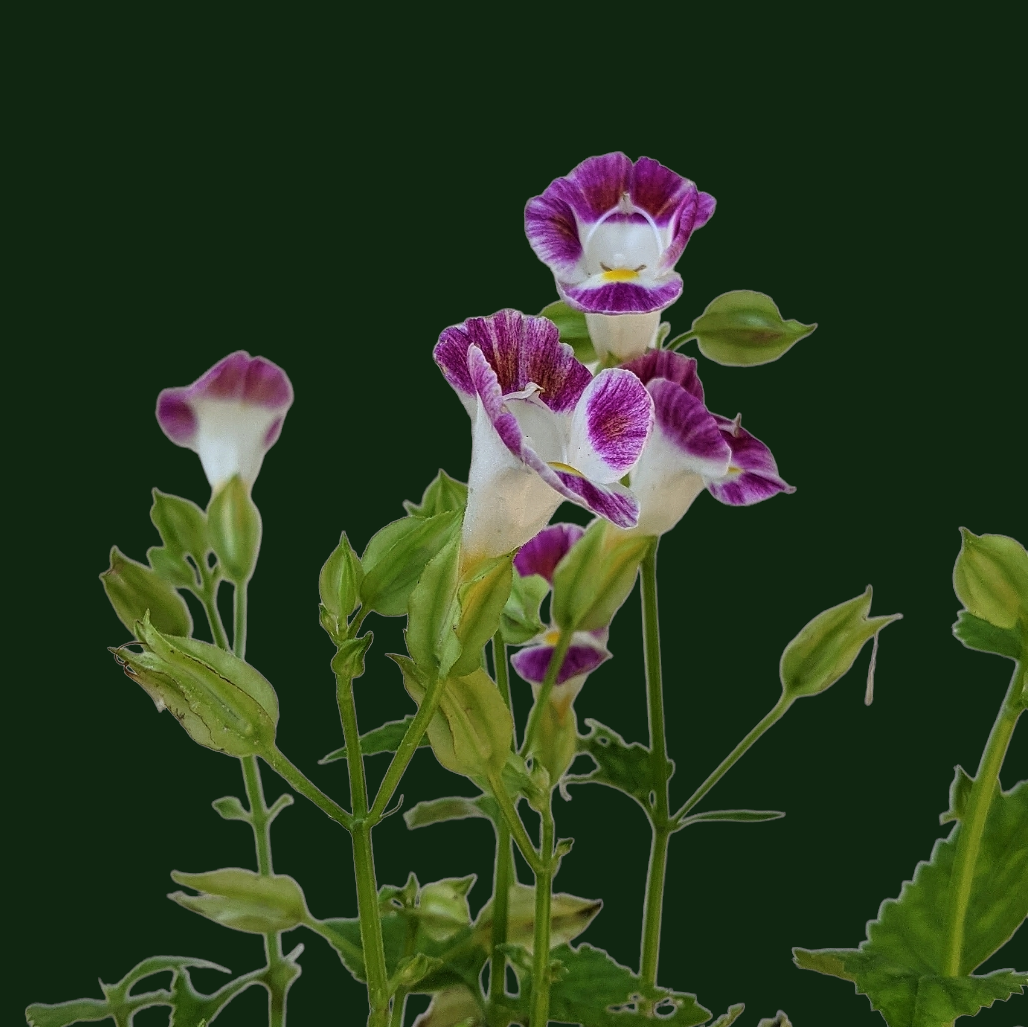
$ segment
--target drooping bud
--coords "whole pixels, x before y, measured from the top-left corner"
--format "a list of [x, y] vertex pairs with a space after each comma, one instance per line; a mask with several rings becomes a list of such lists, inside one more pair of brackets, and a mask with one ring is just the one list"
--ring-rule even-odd
[[176, 589], [153, 570], [126, 557], [117, 547], [113, 547], [110, 556], [110, 568], [99, 576], [109, 600], [120, 620], [130, 632], [134, 632], [136, 623], [144, 618], [148, 610], [152, 624], [169, 634], [187, 636], [192, 632], [192, 619], [187, 605]]
[[207, 512], [210, 544], [218, 559], [221, 570], [229, 580], [238, 585], [246, 583], [252, 575], [259, 551], [262, 533], [262, 524], [260, 514], [240, 476], [235, 476], [214, 494]]
[[1021, 620], [1028, 621], [1028, 553], [1020, 543], [1006, 535], [990, 534], [978, 536], [961, 526], [962, 544], [953, 572], [954, 591], [965, 607], [973, 616], [1001, 629], [1012, 629]]
[[290, 930], [305, 922], [309, 917], [303, 893], [298, 883], [288, 875], [261, 876], [249, 870], [238, 868], [228, 868], [210, 872], [195, 874], [172, 871], [171, 876], [176, 883], [199, 891], [198, 896], [179, 891], [170, 893], [168, 897], [180, 905], [231, 929], [247, 933], [264, 934]]
[[863, 594], [822, 612], [809, 622], [784, 650], [780, 663], [780, 675], [785, 697], [791, 700], [803, 696], [818, 694], [826, 690], [848, 672], [864, 645], [887, 625], [901, 618], [902, 614], [868, 618], [872, 597], [870, 584]]
[[134, 627], [142, 651], [137, 653], [126, 647], [111, 650], [128, 677], [145, 689], [160, 710], [169, 709], [193, 740], [213, 750], [236, 756], [263, 754], [273, 749], [278, 712], [277, 697], [270, 683], [252, 667], [229, 652], [195, 639], [165, 635], [154, 627], [148, 615]]

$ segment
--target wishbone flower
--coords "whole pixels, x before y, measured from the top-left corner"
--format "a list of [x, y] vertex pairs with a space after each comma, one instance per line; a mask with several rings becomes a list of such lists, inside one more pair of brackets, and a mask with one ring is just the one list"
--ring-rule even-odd
[[[588, 674], [612, 657], [605, 644], [608, 636], [608, 628], [591, 631], [575, 631], [557, 677], [550, 701], [563, 716], [583, 686]], [[552, 586], [555, 567], [586, 530], [574, 524], [560, 523], [545, 528], [521, 548], [514, 560], [515, 571], [523, 577], [538, 573]], [[544, 680], [559, 638], [559, 630], [551, 627], [532, 645], [522, 649], [511, 657], [511, 662], [518, 674], [531, 685], [536, 698]]]
[[620, 360], [632, 359], [654, 345], [662, 311], [682, 294], [682, 278], [673, 270], [693, 231], [706, 223], [714, 212], [715, 200], [691, 182], [650, 158], [642, 157], [633, 164], [625, 154], [618, 152], [586, 159], [563, 178], [555, 179], [542, 195], [529, 199], [525, 212], [526, 234], [536, 255], [552, 269], [561, 298], [572, 307], [585, 313], [590, 335], [600, 359], [611, 352]]
[[285, 416], [293, 401], [293, 390], [287, 375], [279, 366], [262, 357], [252, 357], [245, 351], [237, 351], [222, 359], [191, 385], [164, 389], [158, 396], [156, 415], [161, 428], [172, 442], [197, 452], [213, 493], [238, 474], [250, 488], [258, 475], [265, 454], [278, 439]]
[[629, 371], [609, 368], [595, 377], [576, 359], [570, 346], [559, 342], [556, 325], [544, 318], [527, 316], [515, 310], [504, 310], [485, 318], [474, 318], [443, 331], [434, 351], [435, 360], [471, 415], [473, 444], [462, 543], [466, 563], [511, 552], [537, 534], [563, 500], [569, 500], [625, 528], [635, 526], [639, 506], [629, 491], [618, 482], [637, 462], [653, 426], [653, 403], [643, 383]]
[[655, 404], [655, 428], [629, 480], [641, 510], [634, 534], [662, 535], [675, 526], [704, 487], [723, 504], [740, 506], [751, 505], [780, 492], [792, 493], [796, 489], [781, 479], [769, 448], [741, 427], [740, 418], [733, 420], [709, 412], [705, 406], [703, 388], [696, 371], [696, 360], [668, 350], [654, 350], [623, 366], [644, 382]]

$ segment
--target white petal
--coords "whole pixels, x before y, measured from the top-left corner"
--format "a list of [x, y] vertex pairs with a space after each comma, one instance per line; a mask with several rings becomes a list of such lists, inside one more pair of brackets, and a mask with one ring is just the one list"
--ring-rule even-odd
[[283, 411], [240, 401], [204, 398], [194, 400], [192, 405], [197, 418], [197, 431], [194, 446], [213, 491], [238, 474], [248, 486], [252, 486], [260, 470], [266, 450], [265, 438], [273, 423], [283, 417]]
[[622, 363], [640, 356], [655, 345], [662, 312], [658, 310], [649, 313], [613, 315], [586, 313], [585, 317], [590, 337], [601, 360], [610, 352]]

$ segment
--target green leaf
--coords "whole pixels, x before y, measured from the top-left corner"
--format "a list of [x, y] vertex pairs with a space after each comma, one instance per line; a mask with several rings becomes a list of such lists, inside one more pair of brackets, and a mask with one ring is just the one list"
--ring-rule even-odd
[[707, 822], [761, 822], [779, 819], [784, 817], [785, 813], [781, 811], [764, 811], [741, 809], [737, 810], [716, 810], [693, 815], [686, 818], [680, 822], [679, 828], [696, 823]]
[[462, 511], [453, 510], [426, 517], [406, 517], [387, 525], [372, 538], [362, 558], [365, 575], [359, 591], [362, 605], [384, 616], [400, 616], [407, 612], [408, 599], [427, 565], [444, 547], [459, 536]]
[[126, 557], [117, 547], [113, 547], [110, 556], [110, 568], [99, 576], [111, 605], [125, 627], [134, 634], [136, 622], [142, 621], [149, 609], [151, 623], [169, 634], [187, 636], [192, 633], [192, 618], [185, 600], [172, 585], [153, 570]]
[[898, 899], [883, 902], [877, 919], [868, 925], [868, 938], [858, 949], [816, 950], [793, 949], [796, 965], [852, 981], [892, 1027], [943, 1027], [962, 1015], [974, 1015], [978, 1008], [1009, 996], [1028, 982], [1028, 975], [1006, 970], [976, 978], [972, 972], [1003, 946], [1028, 915], [1028, 782], [1022, 782], [1012, 790], [993, 795], [975, 869], [965, 921], [960, 976], [948, 977], [945, 973], [952, 901], [951, 880], [954, 858], [962, 825], [958, 823], [946, 839], [937, 841], [930, 861], [919, 863], [912, 881], [905, 884]]
[[410, 594], [408, 606], [408, 621], [405, 637], [408, 652], [424, 673], [434, 675], [438, 673], [440, 647], [453, 624], [454, 608], [458, 584], [459, 539], [453, 538], [425, 567], [418, 582]]
[[[414, 719], [414, 715], [409, 715], [401, 720], [386, 723], [361, 735], [361, 750], [363, 755], [370, 755], [387, 752], [391, 753], [396, 752], [410, 725]], [[330, 753], [317, 762], [322, 765], [347, 758], [347, 750], [345, 746]], [[430, 744], [424, 737], [418, 747], [426, 747]]]
[[541, 634], [545, 627], [540, 617], [540, 606], [550, 589], [549, 583], [540, 575], [523, 576], [514, 573], [511, 592], [501, 614], [498, 628], [502, 641], [509, 645], [521, 645]]
[[152, 571], [169, 584], [177, 588], [186, 588], [196, 592], [201, 589], [202, 583], [197, 572], [183, 559], [177, 556], [165, 547], [161, 546], [151, 546], [147, 551], [147, 561]]
[[889, 624], [902, 618], [902, 614], [868, 617], [872, 599], [872, 588], [869, 584], [863, 594], [820, 613], [806, 625], [784, 650], [780, 663], [780, 675], [785, 696], [790, 699], [818, 694], [826, 690], [849, 671], [865, 643]]
[[554, 586], [552, 604], [553, 619], [563, 630], [595, 630], [608, 625], [633, 588], [640, 563], [653, 543], [649, 537], [621, 537], [607, 530], [608, 522], [598, 517], [558, 564], [554, 572]]
[[562, 301], [558, 300], [548, 305], [540, 312], [540, 316], [545, 317], [556, 325], [561, 342], [571, 345], [576, 358], [583, 363], [591, 363], [599, 359], [589, 335], [585, 314], [575, 310]]
[[1013, 628], [1000, 628], [964, 610], [958, 613], [958, 619], [952, 629], [954, 634], [967, 648], [996, 654], [1020, 661], [1028, 650], [1028, 638], [1020, 621]]
[[373, 632], [369, 632], [358, 638], [341, 640], [338, 644], [337, 651], [331, 662], [332, 669], [337, 677], [353, 680], [362, 676], [365, 669], [364, 661], [366, 653], [373, 641]]
[[728, 1010], [712, 1023], [709, 1027], [728, 1027], [735, 1022], [745, 1009], [745, 1005], [742, 1003], [731, 1005]]
[[358, 605], [360, 588], [365, 573], [360, 560], [350, 544], [347, 535], [343, 531], [339, 543], [322, 568], [319, 578], [319, 590], [321, 603], [329, 617], [330, 635], [335, 641], [346, 636], [346, 620]]
[[950, 787], [950, 805], [948, 811], [940, 815], [940, 824], [944, 824], [950, 821], [963, 820], [967, 801], [974, 781], [959, 764], [955, 768], [955, 775]]
[[[585, 775], [569, 774], [564, 778], [565, 784], [600, 783], [621, 791], [635, 799], [649, 812], [652, 808], [650, 804], [650, 794], [657, 788], [662, 786], [654, 772], [650, 750], [639, 743], [626, 743], [618, 733], [593, 719], [586, 718], [585, 723], [590, 729], [590, 733], [579, 738], [579, 752], [588, 754], [596, 762], [596, 769]], [[673, 770], [673, 762], [669, 760], [669, 777]]]
[[450, 477], [444, 470], [440, 469], [436, 477], [425, 490], [420, 505], [409, 501], [404, 501], [404, 507], [410, 517], [428, 518], [441, 513], [453, 511], [463, 512], [467, 504], [468, 486]]
[[987, 622], [1000, 629], [1013, 629], [1020, 622], [1028, 622], [1028, 553], [1020, 543], [1008, 536], [993, 534], [977, 536], [961, 526], [962, 545], [954, 567], [953, 578], [954, 591], [966, 608], [974, 617]]
[[[444, 682], [438, 711], [428, 726], [427, 736], [438, 761], [447, 769], [477, 780], [502, 771], [509, 754], [513, 730], [511, 715], [495, 684], [482, 669], [472, 674], [457, 678], [449, 678]], [[428, 686], [428, 680], [413, 661], [405, 657], [393, 654], [392, 658], [401, 667], [407, 692], [420, 705]]]
[[439, 671], [441, 675], [460, 676], [469, 674], [481, 668], [483, 648], [495, 633], [503, 610], [511, 592], [513, 574], [512, 555], [505, 555], [484, 562], [478, 565], [469, 579], [462, 581], [457, 590], [453, 635], [456, 641], [455, 646], [448, 637], [441, 648]]
[[152, 491], [153, 503], [150, 516], [169, 554], [180, 560], [187, 555], [192, 556], [197, 565], [203, 564], [210, 549], [206, 514], [192, 501], [176, 496], [163, 493], [154, 487]]
[[229, 868], [194, 875], [172, 870], [171, 877], [175, 882], [198, 891], [198, 896], [176, 891], [167, 896], [181, 906], [234, 930], [260, 934], [290, 930], [305, 922], [309, 915], [302, 891], [294, 878], [284, 875], [262, 876], [252, 871], [239, 868]]
[[240, 820], [250, 822], [251, 818], [250, 813], [243, 807], [239, 798], [235, 796], [225, 796], [213, 801], [212, 806], [221, 817], [227, 820]]
[[805, 325], [795, 320], [784, 321], [774, 301], [763, 293], [746, 290], [734, 290], [715, 298], [692, 324], [692, 334], [698, 337], [699, 349], [707, 358], [727, 366], [750, 366], [764, 364], [778, 359], [796, 343], [813, 332], [818, 325]]
[[774, 1017], [762, 1018], [756, 1027], [792, 1027], [792, 1023], [788, 1016], [780, 1009]]
[[[602, 900], [591, 900], [564, 893], [554, 893], [551, 900], [551, 948], [568, 943], [585, 931], [602, 909]], [[507, 942], [521, 947], [530, 955], [533, 950], [535, 915], [535, 887], [514, 882], [509, 890]], [[491, 944], [493, 900], [491, 898], [480, 912], [475, 922], [475, 936], [484, 947], [488, 948]]]
[[261, 517], [243, 480], [237, 474], [213, 496], [207, 511], [208, 533], [211, 547], [218, 558], [219, 567], [225, 576], [237, 585], [245, 584], [252, 576], [260, 548], [262, 533]]
[[[698, 1004], [694, 995], [675, 992], [647, 984], [629, 969], [615, 962], [606, 952], [584, 943], [577, 949], [565, 944], [551, 950], [551, 958], [562, 965], [562, 976], [552, 983], [550, 997], [550, 1019], [556, 1021], [587, 1025], [591, 1027], [629, 1027], [634, 1024], [653, 1024], [654, 1018], [640, 1008], [642, 999], [655, 1003], [661, 1022], [678, 1027], [696, 1027], [711, 1018], [711, 1012]], [[523, 995], [531, 993], [531, 974], [526, 972], [523, 976], [521, 991]]]
[[409, 809], [404, 815], [404, 819], [409, 829], [415, 829], [437, 823], [470, 818], [483, 818], [497, 820], [498, 810], [494, 799], [487, 795], [482, 795], [474, 798], [455, 796], [422, 802]]

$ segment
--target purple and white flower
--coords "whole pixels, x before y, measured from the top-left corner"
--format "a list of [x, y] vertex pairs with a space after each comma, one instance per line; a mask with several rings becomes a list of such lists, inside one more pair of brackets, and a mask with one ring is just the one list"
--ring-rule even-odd
[[654, 350], [623, 366], [637, 375], [654, 400], [655, 429], [630, 477], [631, 486], [641, 510], [633, 534], [662, 535], [675, 526], [704, 487], [720, 502], [730, 505], [751, 505], [780, 492], [795, 492], [779, 475], [770, 449], [741, 427], [740, 419], [731, 420], [706, 410], [703, 388], [696, 371], [696, 360], [668, 350]]
[[191, 385], [164, 389], [158, 396], [156, 416], [162, 430], [174, 443], [197, 452], [213, 493], [238, 474], [249, 489], [257, 477], [265, 454], [278, 439], [285, 416], [293, 401], [293, 390], [287, 375], [279, 366], [262, 357], [251, 357], [246, 351], [237, 351], [222, 359]]
[[487, 318], [474, 318], [443, 331], [433, 353], [436, 361], [472, 418], [473, 445], [462, 543], [465, 561], [471, 562], [513, 551], [539, 532], [563, 500], [570, 500], [624, 528], [635, 526], [638, 510], [635, 498], [618, 481], [635, 466], [653, 426], [653, 404], [643, 383], [630, 371], [609, 368], [595, 377], [576, 359], [570, 346], [560, 343], [556, 326], [548, 320], [505, 309]]
[[619, 152], [587, 159], [527, 203], [525, 213], [526, 234], [536, 255], [553, 270], [559, 294], [571, 307], [585, 313], [590, 335], [601, 360], [610, 351], [620, 360], [631, 359], [655, 344], [661, 312], [682, 294], [682, 278], [673, 270], [693, 231], [705, 224], [714, 212], [715, 198], [698, 190], [695, 184], [650, 158], [642, 157], [635, 163]]
[[[591, 632], [581, 631], [575, 632], [557, 675], [550, 700], [562, 717], [583, 686], [588, 675], [612, 656], [606, 647], [608, 627]], [[514, 561], [515, 570], [522, 578], [538, 573], [552, 586], [555, 567], [584, 533], [584, 529], [574, 524], [560, 523], [545, 528], [521, 548]], [[532, 645], [522, 649], [511, 657], [511, 662], [518, 674], [531, 685], [536, 698], [549, 668], [560, 634], [559, 629], [551, 627]]]

